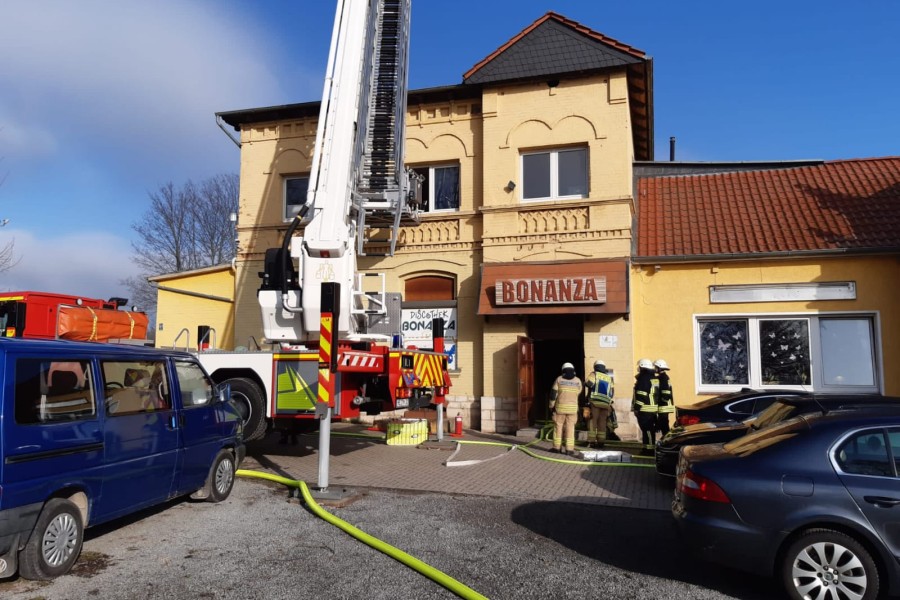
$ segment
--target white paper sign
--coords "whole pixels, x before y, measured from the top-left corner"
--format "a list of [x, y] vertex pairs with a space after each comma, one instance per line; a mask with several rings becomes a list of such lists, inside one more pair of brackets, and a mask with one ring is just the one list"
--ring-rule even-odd
[[616, 335], [599, 335], [599, 346], [602, 348], [616, 348], [618, 339]]

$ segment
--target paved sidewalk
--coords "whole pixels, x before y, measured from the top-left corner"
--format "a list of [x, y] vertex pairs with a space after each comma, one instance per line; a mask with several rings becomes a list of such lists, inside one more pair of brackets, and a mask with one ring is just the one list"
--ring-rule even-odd
[[[559, 460], [578, 462], [549, 452], [550, 444], [542, 441], [528, 447], [535, 455], [555, 459], [551, 462], [533, 457], [518, 449], [492, 445], [462, 444], [454, 456], [456, 438], [444, 437], [450, 449], [427, 449], [414, 446], [390, 446], [385, 443], [383, 433], [371, 432], [361, 426], [334, 423], [329, 468], [329, 488], [374, 488], [540, 500], [555, 500], [669, 511], [674, 481], [659, 476], [648, 459], [636, 459], [631, 463], [593, 463], [573, 464]], [[279, 435], [271, 432], [265, 439], [248, 444], [248, 456], [241, 468], [263, 470], [306, 482], [313, 489], [318, 483], [318, 434], [300, 435], [296, 445], [278, 443]], [[530, 441], [515, 437], [467, 432], [461, 440], [509, 443], [523, 446]], [[443, 464], [452, 456], [454, 461], [485, 461], [465, 466], [447, 466]]]

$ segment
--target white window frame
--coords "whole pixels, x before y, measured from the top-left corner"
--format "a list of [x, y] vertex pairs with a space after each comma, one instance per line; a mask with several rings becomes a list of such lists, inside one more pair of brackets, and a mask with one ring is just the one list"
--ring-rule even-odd
[[[828, 393], [883, 393], [883, 379], [882, 338], [879, 311], [844, 311], [838, 312], [777, 313], [706, 313], [693, 315], [693, 342], [695, 391], [699, 394], [721, 394], [736, 391], [744, 387], [757, 389], [800, 390]], [[874, 372], [874, 386], [826, 384], [820, 335], [820, 320], [834, 318], [869, 319], [872, 326], [872, 365]], [[809, 326], [810, 371], [812, 380], [810, 385], [763, 385], [761, 377], [759, 321], [770, 320], [792, 320], [808, 320]], [[703, 384], [702, 379], [700, 332], [701, 321], [744, 320], [748, 322], [748, 336], [747, 345], [750, 364], [748, 382], [744, 384]]]
[[[521, 183], [519, 197], [520, 201], [525, 203], [558, 200], [583, 199], [589, 197], [590, 189], [590, 152], [588, 146], [576, 146], [572, 147], [564, 147], [548, 150], [521, 152], [519, 163], [519, 179]], [[586, 159], [586, 168], [585, 186], [587, 190], [586, 194], [564, 195], [559, 195], [559, 166], [558, 157], [561, 152], [577, 151], [576, 150], [584, 151]], [[550, 159], [550, 197], [524, 198], [525, 186], [525, 169], [524, 164], [526, 156], [544, 155], [549, 153]]]
[[457, 168], [457, 203], [460, 205], [456, 208], [444, 209], [438, 209], [430, 208], [422, 210], [422, 214], [449, 213], [459, 212], [462, 202], [461, 195], [462, 171], [459, 162], [442, 163], [415, 165], [409, 167], [418, 171], [428, 170], [428, 189], [426, 190], [428, 197], [432, 203], [435, 197], [434, 187], [436, 178], [434, 173], [435, 169], [453, 168]]
[[[282, 216], [283, 222], [290, 222], [297, 213], [296, 211], [292, 212], [288, 215], [288, 207], [287, 198], [288, 192], [287, 188], [289, 180], [306, 179], [307, 181], [307, 190], [310, 177], [308, 174], [299, 174], [295, 175], [286, 175], [282, 177]], [[298, 212], [302, 204], [297, 206], [297, 210]], [[308, 215], [306, 219], [310, 218]]]

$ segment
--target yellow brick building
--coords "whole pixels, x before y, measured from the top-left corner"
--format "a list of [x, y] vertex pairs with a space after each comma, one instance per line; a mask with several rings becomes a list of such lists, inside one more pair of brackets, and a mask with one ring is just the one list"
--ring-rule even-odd
[[[582, 378], [599, 357], [619, 376], [619, 412], [625, 418], [630, 400], [633, 359], [631, 324], [628, 320], [628, 263], [632, 242], [632, 161], [652, 159], [652, 61], [645, 53], [552, 12], [537, 20], [467, 72], [459, 85], [413, 91], [408, 94], [406, 163], [425, 177], [427, 204], [419, 225], [402, 228], [394, 257], [361, 256], [361, 270], [386, 273], [388, 291], [402, 292], [406, 342], [419, 340], [418, 322], [436, 310], [448, 317], [448, 337], [454, 351], [449, 415], [463, 414], [466, 426], [507, 433], [545, 416], [547, 393], [563, 362], [573, 362]], [[303, 201], [316, 133], [318, 102], [219, 113], [219, 118], [239, 132], [241, 148], [239, 247], [234, 276], [234, 341], [261, 337], [261, 319], [256, 297], [266, 249], [279, 246], [289, 220]], [[375, 234], [367, 241], [367, 252], [383, 251]]]

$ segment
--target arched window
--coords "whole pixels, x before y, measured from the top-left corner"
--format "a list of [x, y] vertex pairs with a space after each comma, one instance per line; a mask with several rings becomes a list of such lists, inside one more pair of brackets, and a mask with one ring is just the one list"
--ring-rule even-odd
[[406, 280], [405, 285], [404, 302], [441, 301], [456, 300], [455, 280], [449, 277], [435, 276], [421, 276]]

